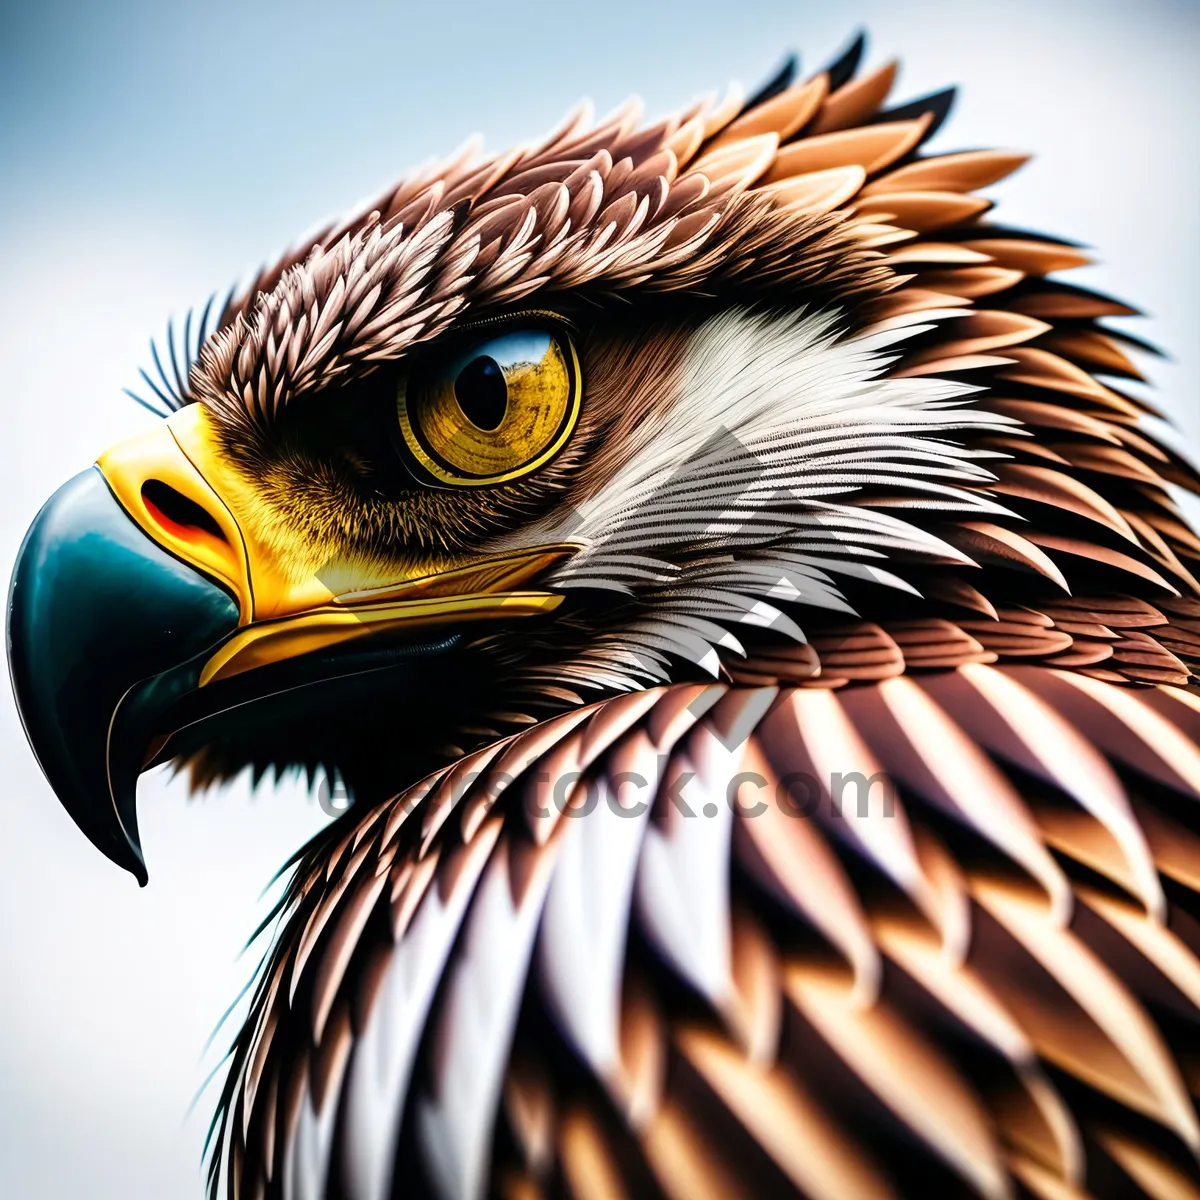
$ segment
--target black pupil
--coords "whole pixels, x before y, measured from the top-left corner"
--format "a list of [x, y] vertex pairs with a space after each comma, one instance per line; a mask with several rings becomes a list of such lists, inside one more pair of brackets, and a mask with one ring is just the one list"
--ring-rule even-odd
[[455, 396], [462, 411], [471, 423], [483, 430], [491, 431], [497, 429], [504, 419], [508, 401], [507, 386], [502, 370], [491, 356], [482, 355], [473, 359], [462, 368], [455, 381]]

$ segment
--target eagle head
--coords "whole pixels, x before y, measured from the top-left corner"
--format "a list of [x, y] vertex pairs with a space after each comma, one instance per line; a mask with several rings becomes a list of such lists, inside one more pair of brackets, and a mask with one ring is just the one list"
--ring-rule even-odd
[[[154, 389], [172, 411], [159, 428], [114, 447], [56, 494], [31, 527], [13, 579], [9, 627], [13, 678], [29, 738], [60, 799], [98, 847], [144, 880], [135, 809], [136, 776], [153, 763], [183, 758], [201, 782], [253, 765], [336, 770], [358, 802], [378, 801], [464, 750], [582, 700], [677, 679], [726, 677], [745, 656], [744, 629], [789, 654], [806, 643], [797, 608], [848, 615], [864, 585], [883, 606], [915, 590], [893, 567], [965, 562], [936, 526], [1004, 512], [988, 494], [988, 436], [1009, 432], [1013, 419], [972, 406], [973, 384], [894, 366], [967, 317], [962, 299], [914, 289], [898, 307], [892, 298], [908, 273], [897, 262], [991, 262], [965, 245], [921, 249], [917, 227], [967, 229], [988, 204], [964, 192], [1015, 167], [1017, 155], [969, 155], [938, 162], [939, 180], [915, 156], [946, 107], [942, 95], [895, 112], [879, 111], [889, 73], [845, 97], [846, 63], [797, 85], [791, 67], [749, 102], [737, 90], [646, 127], [634, 102], [597, 124], [584, 106], [540, 144], [483, 158], [475, 146], [424, 170], [293, 252], [225, 307], [178, 386]], [[1013, 315], [987, 345], [1033, 336], [1040, 323]], [[920, 315], [880, 322], [881, 303]]]
[[[1195, 539], [1165, 487], [1197, 484], [1190, 468], [1145, 429], [1126, 337], [1098, 324], [1124, 305], [1046, 276], [1086, 261], [1073, 245], [992, 222], [984, 189], [1025, 161], [1011, 152], [926, 153], [951, 94], [887, 107], [895, 66], [856, 77], [861, 42], [829, 68], [801, 81], [792, 62], [757, 95], [710, 98], [648, 125], [634, 103], [597, 122], [584, 107], [542, 141], [497, 155], [468, 149], [422, 170], [298, 247], [184, 337], [185, 362], [146, 380], [167, 411], [158, 426], [110, 449], [50, 499], [29, 531], [13, 575], [8, 624], [11, 673], [28, 738], [54, 790], [87, 837], [145, 883], [134, 798], [138, 773], [166, 760], [187, 763], [198, 784], [272, 766], [340, 774], [355, 803], [306, 853], [285, 903], [290, 930], [269, 962], [236, 1055], [221, 1131], [233, 1174], [275, 1188], [289, 1146], [353, 1180], [346, 1194], [386, 1196], [406, 1110], [440, 1195], [479, 1195], [499, 1075], [468, 1132], [450, 1074], [432, 1127], [405, 1100], [411, 1072], [369, 1113], [373, 1075], [347, 1075], [334, 1158], [296, 1097], [306, 1088], [318, 1115], [368, 1017], [423, 898], [457, 930], [454, 888], [479, 889], [475, 910], [546, 893], [539, 856], [568, 835], [528, 832], [514, 787], [432, 802], [429, 793], [473, 763], [551, 760], [567, 771], [632, 751], [617, 735], [642, 719], [664, 754], [688, 721], [730, 753], [762, 721], [760, 764], [803, 744], [810, 762], [835, 766], [833, 748], [884, 758], [936, 817], [853, 826], [853, 867], [822, 848], [764, 901], [738, 899], [717, 944], [767, 951], [786, 895], [850, 962], [862, 997], [878, 993], [880, 926], [853, 899], [867, 862], [954, 946], [967, 935], [941, 902], [978, 845], [1017, 860], [1061, 919], [1072, 890], [1044, 839], [1162, 910], [1163, 894], [1129, 817], [1118, 837], [1133, 867], [1076, 848], [1064, 824], [1038, 829], [987, 754], [1045, 774], [1050, 751], [1022, 755], [969, 714], [1019, 702], [1035, 725], [1129, 683], [1185, 689], [1200, 656]], [[672, 1013], [680, 978], [761, 1050], [778, 1039], [733, 1002], [741, 975], [704, 974], [666, 896], [707, 874], [655, 867], [647, 832], [637, 891], [644, 1003]], [[540, 960], [555, 1020], [639, 1137], [653, 1126], [618, 1052], [579, 1016], [603, 987], [566, 1001], [565, 934]], [[986, 1195], [1006, 1195], [1006, 1169], [945, 1136], [924, 1142]], [[474, 859], [485, 818], [503, 828], [508, 882], [494, 894]], [[750, 823], [733, 843], [751, 875], [800, 833], [761, 842]], [[480, 1070], [511, 1041], [519, 979], [503, 1027], [461, 1071]], [[680, 1036], [674, 1044], [710, 1082], [730, 1065]], [[478, 917], [460, 961], [482, 972], [490, 918]], [[975, 840], [937, 856], [949, 809]], [[425, 946], [410, 978], [437, 981], [447, 959]], [[570, 904], [548, 901], [542, 940], [569, 927]], [[614, 912], [629, 913], [634, 878], [613, 870]], [[710, 895], [757, 896], [713, 866]], [[771, 1150], [795, 1183], [815, 1167]], [[446, 983], [441, 1024], [466, 1021]], [[433, 1003], [431, 990], [410, 1022], [418, 1038]], [[647, 1169], [670, 1181], [662, 1159], [646, 1140]], [[647, 1009], [613, 1000], [612, 1022]], [[818, 876], [824, 899], [795, 899]], [[677, 983], [653, 984], [664, 961]]]

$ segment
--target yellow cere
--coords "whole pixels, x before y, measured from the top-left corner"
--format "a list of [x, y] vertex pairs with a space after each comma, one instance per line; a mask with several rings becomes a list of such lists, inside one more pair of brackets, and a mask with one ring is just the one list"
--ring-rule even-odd
[[512, 480], [541, 466], [561, 448], [572, 430], [579, 407], [578, 367], [573, 347], [566, 340], [542, 329], [512, 331], [474, 342], [453, 356], [426, 367], [417, 366], [401, 384], [398, 395], [398, 416], [405, 443], [423, 468], [439, 481], [464, 486], [478, 486]]

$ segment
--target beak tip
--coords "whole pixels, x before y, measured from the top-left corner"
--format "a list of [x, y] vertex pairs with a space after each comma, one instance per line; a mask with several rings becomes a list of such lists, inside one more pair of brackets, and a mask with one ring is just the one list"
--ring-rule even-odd
[[138, 840], [127, 836], [127, 853], [118, 864], [130, 872], [137, 881], [139, 888], [145, 888], [148, 883], [148, 872], [146, 867], [142, 850]]
[[137, 881], [139, 888], [145, 888], [148, 883], [148, 872], [143, 859], [140, 848], [130, 841], [124, 853], [111, 849], [106, 852], [105, 856], [118, 866], [124, 869]]
[[130, 843], [131, 854], [130, 861], [124, 864], [137, 881], [139, 888], [144, 888], [148, 885], [149, 877], [140, 846], [135, 843]]
[[[137, 771], [122, 770], [122, 756], [118, 756], [117, 761], [109, 760], [109, 797], [115, 822], [107, 823], [103, 831], [108, 844], [100, 847], [115, 864], [130, 872], [138, 882], [139, 887], [145, 887], [148, 881], [148, 874], [141, 842], [136, 804], [137, 784]], [[119, 722], [114, 714], [113, 726]]]

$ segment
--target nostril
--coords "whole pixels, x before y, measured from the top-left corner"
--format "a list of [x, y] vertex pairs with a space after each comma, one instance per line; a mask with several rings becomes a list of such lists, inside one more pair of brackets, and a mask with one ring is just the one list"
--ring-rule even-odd
[[168, 528], [172, 526], [180, 527], [184, 533], [190, 530], [200, 530], [223, 542], [228, 540], [214, 517], [200, 505], [162, 481], [151, 479], [142, 484], [141, 494], [142, 499], [153, 518]]

